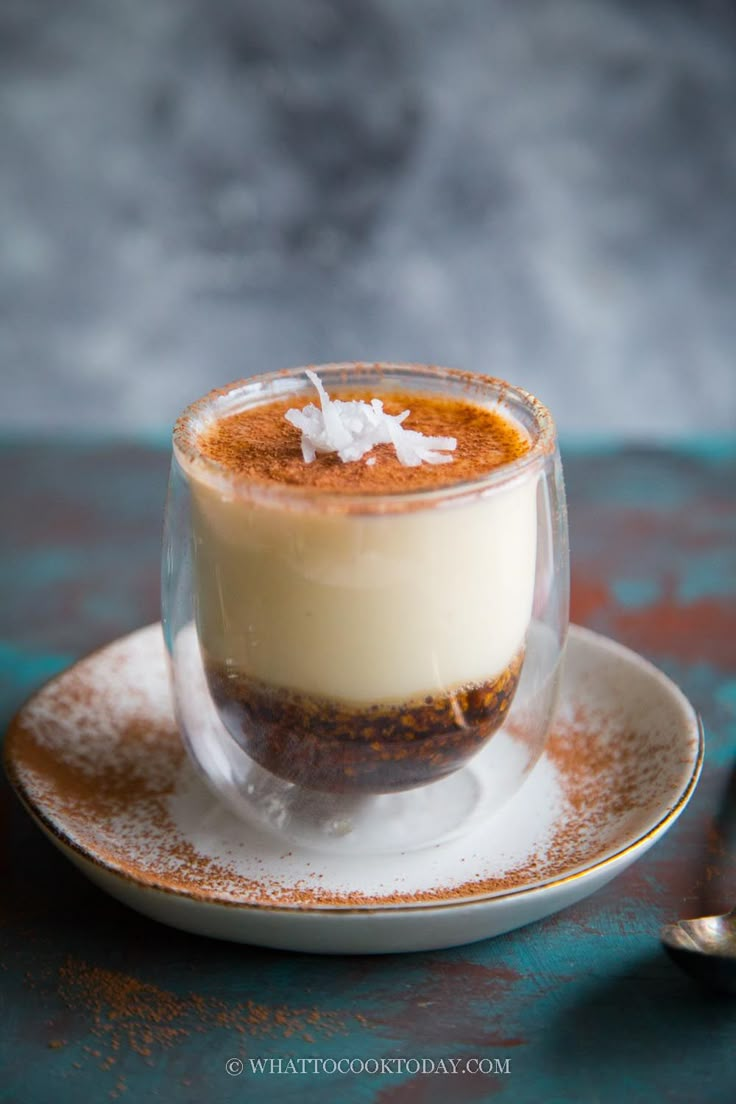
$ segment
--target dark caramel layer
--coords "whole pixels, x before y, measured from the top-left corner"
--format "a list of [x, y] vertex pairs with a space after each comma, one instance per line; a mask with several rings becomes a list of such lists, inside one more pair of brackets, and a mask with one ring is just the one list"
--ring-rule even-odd
[[444, 777], [465, 764], [500, 726], [510, 706], [517, 687], [523, 656], [521, 652], [498, 678], [483, 684], [401, 705], [360, 707], [266, 686], [220, 664], [206, 661], [207, 678], [213, 699], [231, 735], [257, 763], [281, 778], [322, 792], [385, 793], [410, 789]]

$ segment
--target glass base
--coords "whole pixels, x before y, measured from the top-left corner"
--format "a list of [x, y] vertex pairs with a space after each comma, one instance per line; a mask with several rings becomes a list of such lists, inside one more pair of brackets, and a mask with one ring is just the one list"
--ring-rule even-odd
[[537, 660], [525, 666], [516, 700], [506, 723], [465, 767], [443, 779], [412, 790], [393, 794], [359, 795], [321, 793], [280, 779], [254, 762], [227, 731], [211, 699], [203, 668], [195, 627], [190, 623], [176, 637], [173, 666], [179, 725], [191, 759], [214, 792], [243, 820], [303, 847], [354, 855], [403, 852], [434, 846], [462, 834], [480, 820], [492, 816], [517, 791], [540, 754], [556, 694], [559, 672], [558, 661], [544, 669], [543, 656], [559, 656], [558, 646], [531, 650]]

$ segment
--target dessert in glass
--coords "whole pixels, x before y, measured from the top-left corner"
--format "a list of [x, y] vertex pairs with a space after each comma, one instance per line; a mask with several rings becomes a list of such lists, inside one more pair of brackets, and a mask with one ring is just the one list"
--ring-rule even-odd
[[554, 706], [568, 617], [568, 558], [564, 492], [553, 421], [541, 403], [518, 388], [490, 377], [420, 365], [336, 364], [253, 377], [212, 392], [188, 408], [176, 422], [164, 552], [163, 613], [179, 725], [192, 759], [212, 787], [242, 816], [269, 829], [322, 847], [426, 846], [491, 813], [516, 791], [541, 753]]

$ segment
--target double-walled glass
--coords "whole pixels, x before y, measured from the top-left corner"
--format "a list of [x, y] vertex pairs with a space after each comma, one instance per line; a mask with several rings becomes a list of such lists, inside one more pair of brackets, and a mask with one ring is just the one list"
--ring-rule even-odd
[[552, 416], [534, 397], [497, 379], [425, 366], [339, 364], [316, 369], [333, 398], [346, 384], [371, 396], [392, 390], [466, 399], [498, 410], [530, 440], [528, 453], [470, 482], [406, 493], [351, 495], [253, 480], [202, 455], [198, 440], [212, 421], [279, 398], [313, 399], [313, 389], [301, 369], [243, 380], [212, 393], [185, 410], [175, 428], [163, 560], [163, 615], [178, 722], [190, 756], [209, 784], [238, 814], [264, 828], [309, 846], [354, 851], [408, 849], [438, 842], [489, 816], [516, 792], [543, 750], [555, 702], [568, 619], [568, 544], [562, 475]]

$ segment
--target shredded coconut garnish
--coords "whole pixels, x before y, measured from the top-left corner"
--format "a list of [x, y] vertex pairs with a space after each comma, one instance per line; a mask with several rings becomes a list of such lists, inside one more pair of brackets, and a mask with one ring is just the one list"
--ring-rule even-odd
[[[427, 436], [417, 431], [405, 429], [402, 424], [411, 413], [408, 409], [397, 415], [390, 415], [383, 410], [383, 401], [373, 398], [370, 403], [360, 400], [347, 401], [331, 400], [318, 376], [308, 369], [306, 375], [318, 391], [320, 407], [311, 402], [301, 410], [292, 407], [286, 412], [285, 419], [302, 432], [301, 445], [304, 462], [311, 463], [318, 453], [336, 453], [343, 462], [358, 461], [378, 444], [392, 444], [401, 465], [415, 468], [423, 463], [438, 464], [451, 462], [453, 457], [445, 453], [456, 450], [457, 440], [453, 437]], [[375, 457], [371, 457], [365, 464], [375, 464]]]

